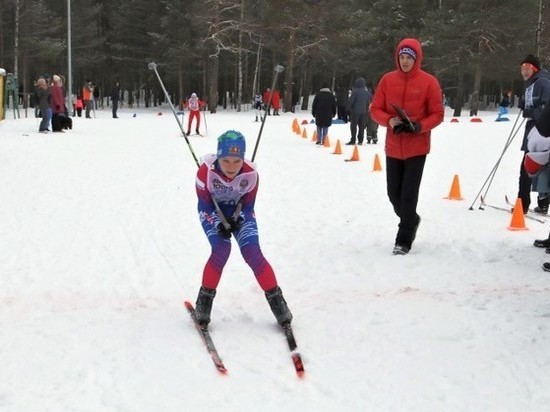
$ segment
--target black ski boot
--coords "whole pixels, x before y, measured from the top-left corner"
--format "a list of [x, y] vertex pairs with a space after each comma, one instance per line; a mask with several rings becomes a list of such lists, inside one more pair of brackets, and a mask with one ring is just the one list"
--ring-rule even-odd
[[216, 289], [209, 289], [201, 286], [198, 295], [196, 303], [195, 312], [197, 321], [201, 326], [202, 328], [206, 328], [210, 322], [210, 317], [212, 308], [213, 300], [216, 294]]
[[550, 237], [546, 239], [536, 239], [533, 244], [533, 246], [540, 248], [550, 248]]
[[293, 317], [282, 294], [280, 287], [278, 286], [266, 292], [265, 293], [266, 297], [272, 311], [275, 316], [277, 321], [279, 325], [283, 326], [290, 323]]
[[199, 129], [197, 127], [196, 132], [197, 133], [195, 134], [200, 135]]

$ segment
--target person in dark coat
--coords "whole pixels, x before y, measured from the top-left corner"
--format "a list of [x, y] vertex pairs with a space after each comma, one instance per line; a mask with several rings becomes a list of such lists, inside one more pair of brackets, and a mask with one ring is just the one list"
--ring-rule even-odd
[[316, 95], [313, 101], [312, 108], [312, 114], [315, 119], [315, 121], [317, 128], [317, 140], [316, 145], [321, 146], [324, 144], [324, 140], [328, 133], [328, 129], [332, 124], [332, 119], [336, 114], [336, 100], [328, 85], [324, 84]]
[[338, 119], [343, 121], [344, 123], [348, 123], [348, 111], [347, 106], [349, 93], [347, 88], [343, 87], [339, 87], [336, 91], [336, 101], [337, 105]]
[[[547, 70], [543, 69], [539, 59], [533, 55], [528, 55], [520, 64], [521, 75], [524, 81], [525, 92], [519, 106], [523, 113], [523, 117], [527, 120], [521, 149], [527, 154], [527, 137], [539, 118], [544, 107], [550, 103], [550, 74]], [[524, 213], [528, 212], [531, 201], [531, 179], [525, 169], [522, 158], [520, 169], [518, 196], [522, 201]], [[538, 205], [535, 209], [537, 212], [547, 214], [549, 201], [547, 194], [539, 194], [538, 199]]]
[[367, 111], [372, 99], [371, 95], [366, 88], [366, 80], [363, 78], [359, 78], [354, 82], [354, 86], [351, 94], [348, 100], [348, 110], [350, 114], [350, 124], [351, 138], [347, 145], [355, 145], [357, 140], [357, 144], [362, 145], [364, 138], [364, 132], [366, 124]]
[[121, 90], [119, 81], [115, 81], [113, 88], [111, 92], [112, 110], [112, 117], [114, 118], [118, 118], [117, 113], [119, 103], [121, 95]]

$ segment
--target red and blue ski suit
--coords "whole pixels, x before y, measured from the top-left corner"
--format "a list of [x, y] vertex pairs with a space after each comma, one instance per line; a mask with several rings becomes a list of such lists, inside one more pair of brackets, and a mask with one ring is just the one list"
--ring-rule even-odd
[[255, 200], [258, 188], [258, 174], [253, 163], [245, 160], [242, 168], [238, 175], [232, 179], [226, 177], [219, 168], [216, 155], [212, 154], [202, 157], [202, 163], [196, 175], [196, 191], [198, 199], [198, 208], [199, 218], [203, 229], [211, 246], [211, 254], [203, 270], [202, 286], [211, 289], [216, 289], [221, 277], [222, 272], [231, 252], [231, 239], [224, 238], [218, 231], [217, 227], [220, 222], [213, 200], [215, 199], [226, 218], [232, 218], [240, 202], [242, 206], [240, 216], [243, 220], [239, 229], [232, 234], [236, 239], [245, 262], [250, 266], [261, 288], [266, 291], [277, 287], [277, 281], [273, 269], [264, 256], [260, 248], [257, 224], [254, 209]]

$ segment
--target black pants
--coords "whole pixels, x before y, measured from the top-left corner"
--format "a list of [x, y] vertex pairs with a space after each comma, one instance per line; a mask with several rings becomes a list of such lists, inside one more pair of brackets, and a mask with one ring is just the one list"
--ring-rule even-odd
[[387, 190], [388, 196], [396, 214], [400, 219], [395, 243], [411, 247], [413, 240], [415, 229], [419, 222], [419, 217], [416, 211], [421, 180], [426, 159], [426, 154], [405, 159], [398, 159], [390, 157], [386, 157], [386, 164]]
[[117, 116], [118, 104], [119, 104], [118, 100], [112, 100], [112, 114], [113, 118], [116, 118]]
[[530, 205], [531, 199], [530, 201], [531, 193], [531, 183], [532, 185], [531, 179], [525, 169], [524, 164], [523, 158], [522, 158], [520, 166], [518, 197], [521, 198], [524, 212], [525, 214], [528, 210]]
[[351, 136], [351, 142], [355, 144], [357, 136], [358, 144], [362, 144], [364, 139], [364, 131], [366, 123], [366, 114], [351, 114], [350, 124]]
[[337, 106], [337, 113], [338, 119], [340, 119], [344, 121], [344, 123], [347, 123], [348, 121], [348, 116], [347, 109], [345, 105], [341, 105]]

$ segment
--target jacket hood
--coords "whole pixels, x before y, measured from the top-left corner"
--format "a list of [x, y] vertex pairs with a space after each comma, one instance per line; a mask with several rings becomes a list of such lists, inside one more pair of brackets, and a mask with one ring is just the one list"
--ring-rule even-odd
[[365, 88], [366, 84], [366, 80], [362, 77], [355, 80], [354, 83], [353, 87], [356, 88]]
[[420, 70], [423, 56], [420, 41], [414, 38], [405, 38], [400, 41], [395, 51], [395, 59], [397, 70], [401, 71], [399, 60], [399, 50], [406, 46], [409, 47], [415, 51], [417, 57], [413, 68], [410, 73], [414, 73]]

